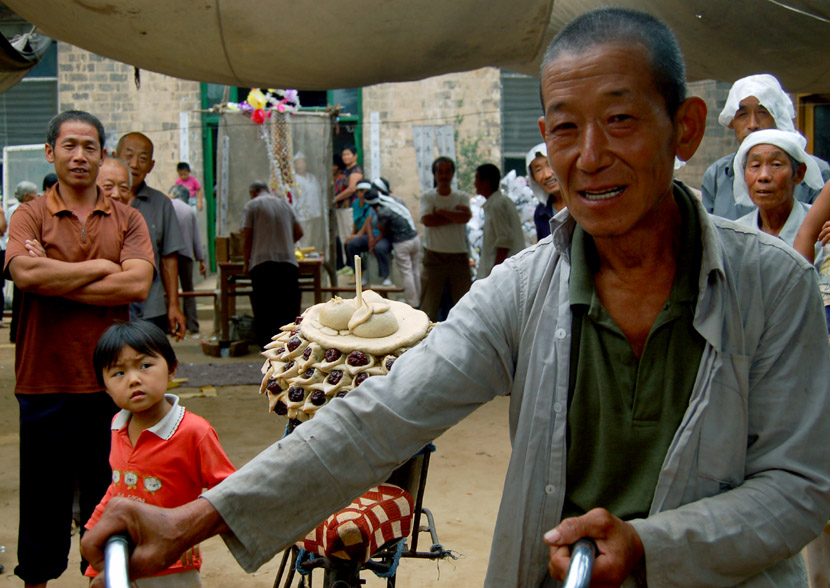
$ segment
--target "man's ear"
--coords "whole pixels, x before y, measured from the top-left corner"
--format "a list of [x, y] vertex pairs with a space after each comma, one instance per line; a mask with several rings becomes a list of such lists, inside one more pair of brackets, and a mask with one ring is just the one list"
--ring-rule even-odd
[[54, 163], [55, 159], [54, 158], [54, 151], [52, 146], [48, 143], [46, 143], [45, 146], [45, 156], [46, 160], [50, 163]]
[[800, 163], [797, 167], [794, 174], [793, 178], [794, 184], [798, 184], [802, 182], [805, 176], [807, 167], [805, 163]]
[[680, 106], [674, 118], [674, 122], [676, 134], [676, 142], [675, 153], [677, 157], [684, 161], [688, 161], [695, 153], [705, 133], [707, 109], [705, 102], [700, 97], [688, 97]]
[[538, 124], [541, 136], [542, 136], [543, 142], [545, 138], [545, 129], [546, 129], [544, 116], [540, 116], [538, 120]]
[[147, 170], [147, 176], [153, 170], [155, 163], [154, 159], [153, 161], [152, 159]]

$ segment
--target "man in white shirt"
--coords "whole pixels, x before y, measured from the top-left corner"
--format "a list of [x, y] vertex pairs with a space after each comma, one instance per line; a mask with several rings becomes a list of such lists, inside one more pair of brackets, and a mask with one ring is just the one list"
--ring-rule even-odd
[[483, 164], [476, 169], [475, 186], [478, 193], [486, 199], [483, 208], [485, 217], [480, 259], [476, 279], [482, 279], [488, 276], [495, 265], [502, 263], [505, 259], [521, 251], [525, 246], [524, 236], [515, 203], [499, 191], [500, 172], [494, 164]]
[[471, 283], [471, 274], [469, 262], [469, 253], [466, 235], [466, 224], [471, 218], [468, 195], [452, 189], [451, 183], [455, 172], [455, 164], [451, 158], [442, 156], [433, 161], [432, 169], [436, 188], [422, 194], [420, 200], [420, 210], [421, 222], [425, 225], [422, 282], [421, 308], [432, 321], [438, 321], [442, 297], [448, 287], [452, 306], [469, 290]]

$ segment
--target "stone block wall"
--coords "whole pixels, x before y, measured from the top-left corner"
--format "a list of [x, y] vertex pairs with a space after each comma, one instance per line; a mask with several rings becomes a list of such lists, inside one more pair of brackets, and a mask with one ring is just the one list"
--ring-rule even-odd
[[395, 194], [403, 198], [417, 220], [418, 216], [418, 199], [421, 189], [417, 173], [415, 152], [413, 142], [413, 126], [423, 126], [453, 124], [456, 131], [456, 157], [467, 154], [463, 161], [458, 161], [459, 167], [474, 167], [481, 163], [490, 162], [501, 165], [501, 94], [499, 70], [495, 68], [484, 68], [468, 72], [438, 76], [414, 82], [375, 85], [363, 89], [363, 163], [368, 169], [371, 159], [369, 128], [370, 113], [377, 110], [380, 120], [380, 147], [381, 175], [389, 180]]
[[177, 178], [176, 165], [180, 159], [180, 112], [189, 112], [188, 138], [189, 142], [189, 155], [187, 159], [196, 178], [202, 179], [202, 162], [201, 115], [196, 111], [200, 106], [200, 84], [196, 82], [174, 78], [144, 70], [140, 71], [141, 87], [136, 89], [133, 66], [102, 57], [61, 41], [58, 47], [58, 102], [60, 111], [72, 109], [86, 110], [100, 118], [107, 132], [107, 150], [114, 151], [118, 138], [126, 132], [137, 131], [144, 133], [154, 142], [155, 167], [146, 180], [148, 184], [163, 191], [167, 190]]

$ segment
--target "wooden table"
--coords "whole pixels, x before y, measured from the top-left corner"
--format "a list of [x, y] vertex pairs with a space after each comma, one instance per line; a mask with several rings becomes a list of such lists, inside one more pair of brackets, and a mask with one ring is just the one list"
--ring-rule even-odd
[[[243, 272], [243, 262], [220, 262], [218, 266], [219, 270], [219, 341], [228, 341], [230, 337], [230, 318], [236, 313], [235, 297], [243, 295], [247, 296], [251, 295], [251, 282], [249, 277]], [[321, 270], [324, 260], [323, 256], [318, 258], [306, 258], [298, 262], [300, 280], [300, 290], [314, 292], [314, 304], [322, 302]]]

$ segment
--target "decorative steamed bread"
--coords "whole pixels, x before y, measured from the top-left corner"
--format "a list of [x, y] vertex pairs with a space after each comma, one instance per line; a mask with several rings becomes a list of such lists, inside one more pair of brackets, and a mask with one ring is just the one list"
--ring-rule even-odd
[[397, 357], [423, 339], [432, 327], [426, 314], [402, 302], [386, 300], [372, 290], [361, 291], [359, 287], [356, 298], [346, 300], [338, 297], [311, 307], [293, 323], [283, 326], [262, 354], [267, 358], [262, 368], [263, 377], [260, 392], [268, 395], [270, 410], [282, 416], [302, 422], [312, 417], [316, 411], [334, 398], [342, 397], [369, 377], [387, 375]]

